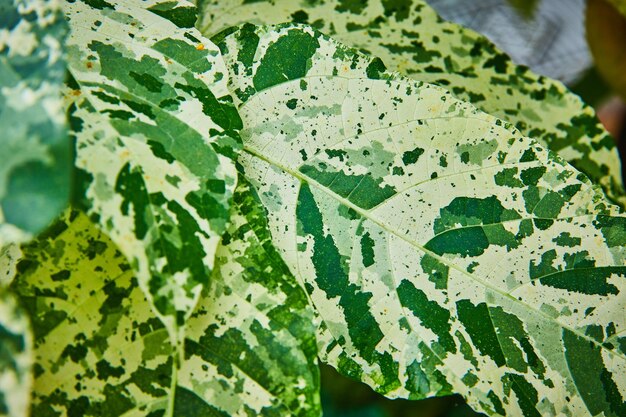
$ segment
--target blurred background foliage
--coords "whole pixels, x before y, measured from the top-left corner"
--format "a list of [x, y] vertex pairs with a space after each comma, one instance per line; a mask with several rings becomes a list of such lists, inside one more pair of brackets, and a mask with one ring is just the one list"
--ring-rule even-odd
[[[622, 176], [626, 178], [626, 51], [626, 0], [427, 0], [444, 18], [466, 26], [486, 36], [510, 55], [515, 62], [528, 66], [535, 72], [564, 82], [571, 90], [596, 109], [599, 118], [616, 140], [622, 159]], [[329, 366], [321, 365], [322, 402], [325, 417], [475, 417], [484, 415], [473, 411], [459, 395], [415, 401], [386, 399], [365, 385], [342, 376]]]

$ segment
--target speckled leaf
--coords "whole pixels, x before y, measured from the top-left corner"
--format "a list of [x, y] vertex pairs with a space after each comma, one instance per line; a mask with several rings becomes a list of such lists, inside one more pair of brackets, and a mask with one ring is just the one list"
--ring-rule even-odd
[[28, 416], [30, 393], [32, 382], [31, 368], [32, 362], [32, 343], [29, 323], [27, 317], [19, 306], [14, 296], [4, 288], [0, 286], [0, 416], [19, 417], [24, 417]]
[[17, 271], [16, 268], [17, 263], [21, 258], [22, 253], [18, 244], [11, 244], [0, 248], [0, 287], [7, 286], [11, 283], [15, 276]]
[[323, 323], [319, 335], [320, 358], [388, 396], [414, 399], [461, 392], [472, 406], [491, 415], [505, 414], [513, 416], [588, 415], [623, 416], [626, 409], [626, 314], [626, 216], [606, 200], [601, 190], [560, 158], [519, 133], [511, 125], [475, 109], [439, 87], [380, 72], [380, 64], [305, 27], [285, 26], [265, 30], [248, 25], [224, 38], [220, 46], [231, 71], [232, 90], [239, 96], [244, 148], [238, 159], [267, 209], [273, 242], [308, 294]]
[[69, 194], [69, 184], [71, 159], [64, 112], [61, 99], [61, 91], [66, 67], [61, 47], [67, 28], [60, 7], [60, 1], [27, 0], [0, 0], [0, 130], [1, 134], [0, 143], [0, 247], [12, 242], [24, 241], [48, 225], [66, 206]]
[[240, 146], [237, 131], [241, 126], [241, 121], [227, 91], [225, 68], [217, 47], [191, 28], [195, 9], [190, 3], [135, 0], [115, 3], [79, 1], [67, 4], [66, 12], [70, 22], [69, 63], [75, 89], [67, 93], [76, 97], [76, 105], [71, 117], [77, 144], [77, 163], [84, 181], [85, 205], [126, 256], [137, 273], [139, 285], [143, 288], [174, 340], [182, 340], [183, 324], [192, 311], [213, 267], [215, 251], [229, 218], [229, 202], [236, 183], [236, 173], [232, 158]]
[[153, 313], [126, 260], [110, 240], [91, 223], [85, 215], [73, 212], [52, 228], [45, 238], [26, 247], [14, 286], [33, 319], [36, 369], [33, 403], [33, 416], [221, 416], [319, 416], [319, 385], [313, 317], [305, 295], [271, 246], [262, 208], [252, 194], [240, 186], [236, 194], [233, 221], [217, 251], [216, 265], [210, 285], [205, 287], [195, 310], [188, 321], [183, 355], [179, 357], [162, 323]]
[[[603, 187], [607, 194], [622, 205], [626, 205], [621, 175], [620, 162], [613, 140], [596, 118], [593, 110], [558, 82], [536, 75], [526, 68], [513, 64], [509, 58], [484, 37], [456, 24], [444, 21], [422, 0], [372, 0], [368, 1], [326, 0], [312, 2], [308, 0], [265, 0], [251, 2], [242, 0], [205, 0], [200, 2], [201, 14], [199, 25], [204, 34], [211, 35], [231, 26], [247, 22], [269, 24], [286, 22], [307, 23], [345, 44], [365, 50], [380, 58], [390, 69], [397, 70], [415, 79], [443, 86], [457, 97], [472, 103], [480, 109], [512, 123], [524, 134], [537, 140], [562, 157]], [[371, 71], [378, 71], [381, 65]]]

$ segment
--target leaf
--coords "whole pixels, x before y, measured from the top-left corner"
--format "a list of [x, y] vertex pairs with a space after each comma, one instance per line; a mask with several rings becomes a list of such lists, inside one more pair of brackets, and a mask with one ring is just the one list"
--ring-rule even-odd
[[0, 106], [0, 130], [2, 134], [0, 141], [0, 233], [0, 247], [13, 242], [23, 242], [48, 225], [67, 204], [71, 163], [64, 111], [61, 100], [61, 88], [65, 74], [65, 59], [61, 45], [65, 38], [67, 28], [58, 1], [23, 0], [13, 1], [3, 0], [0, 5]]
[[173, 340], [182, 340], [185, 321], [192, 312], [213, 267], [216, 248], [229, 220], [229, 204], [236, 182], [236, 172], [232, 159], [240, 146], [238, 132], [241, 122], [226, 87], [226, 69], [216, 46], [188, 26], [195, 10], [189, 2], [141, 1], [111, 3], [103, 2], [75, 2], [65, 4], [72, 32], [67, 44], [70, 52], [70, 69], [76, 83], [77, 108], [72, 112], [72, 125], [77, 141], [77, 165], [84, 184], [84, 205], [118, 246], [136, 271], [139, 284], [165, 324]]
[[128, 416], [180, 416], [319, 415], [319, 379], [312, 314], [305, 295], [271, 247], [262, 209], [244, 184], [239, 186], [234, 198], [233, 220], [217, 253], [215, 270], [188, 322], [183, 356], [179, 359], [176, 347], [170, 342], [166, 329], [151, 309], [128, 263], [111, 241], [82, 214], [72, 211], [42, 240], [27, 246], [14, 287], [32, 316], [36, 347], [36, 375], [33, 402], [33, 415]]
[[[621, 175], [620, 161], [613, 140], [597, 119], [593, 110], [558, 82], [535, 74], [526, 68], [512, 63], [508, 56], [496, 48], [487, 38], [461, 26], [443, 20], [423, 0], [405, 1], [388, 0], [361, 2], [331, 0], [311, 2], [307, 0], [295, 1], [287, 0], [257, 1], [251, 2], [240, 0], [205, 0], [200, 2], [201, 17], [198, 25], [205, 34], [212, 35], [229, 27], [245, 23], [275, 24], [284, 22], [307, 23], [345, 44], [367, 51], [380, 58], [391, 70], [396, 70], [417, 80], [441, 85], [459, 98], [470, 102], [482, 110], [512, 123], [525, 135], [533, 138], [559, 155], [603, 187], [607, 195], [625, 207], [626, 202]], [[374, 73], [385, 67], [380, 63], [370, 70]]]
[[32, 378], [31, 372], [32, 358], [32, 345], [29, 322], [13, 295], [4, 288], [0, 286], [0, 416], [23, 417], [28, 416], [28, 408]]
[[460, 392], [473, 407], [491, 415], [624, 415], [626, 391], [626, 318], [624, 311], [626, 288], [626, 218], [586, 177], [505, 122], [481, 112], [438, 87], [377, 71], [380, 60], [370, 59], [306, 27], [284, 25], [267, 29], [247, 25], [225, 37], [220, 45], [231, 73], [232, 91], [240, 97], [244, 149], [238, 160], [266, 207], [273, 241], [289, 268], [302, 283], [323, 323], [318, 334], [320, 357], [347, 375], [361, 380], [390, 397], [419, 398]]
[[17, 273], [16, 266], [22, 255], [19, 245], [15, 244], [11, 244], [0, 248], [0, 288], [7, 286], [11, 283]]

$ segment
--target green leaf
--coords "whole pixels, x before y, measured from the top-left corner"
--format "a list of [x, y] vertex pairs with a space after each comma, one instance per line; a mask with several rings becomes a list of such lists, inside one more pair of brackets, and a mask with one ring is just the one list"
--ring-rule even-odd
[[[348, 45], [367, 51], [380, 58], [385, 65], [417, 80], [437, 84], [447, 89], [457, 97], [470, 102], [480, 109], [512, 123], [525, 135], [533, 138], [559, 155], [603, 187], [608, 196], [626, 207], [619, 157], [613, 140], [597, 119], [592, 108], [586, 105], [559, 82], [537, 75], [524, 67], [513, 64], [508, 56], [499, 50], [483, 36], [456, 24], [444, 21], [422, 0], [401, 1], [371, 0], [366, 2], [334, 0], [310, 1], [275, 0], [250, 2], [242, 0], [205, 0], [200, 2], [200, 27], [203, 33], [211, 35], [229, 27], [247, 22], [269, 24], [287, 22], [306, 23]], [[385, 66], [380, 63], [370, 68], [373, 75]]]
[[84, 190], [82, 203], [124, 253], [137, 273], [139, 284], [164, 322], [173, 340], [182, 340], [185, 321], [192, 312], [213, 267], [216, 248], [229, 220], [229, 202], [236, 184], [236, 171], [232, 159], [241, 144], [237, 133], [242, 124], [226, 87], [227, 73], [217, 47], [187, 24], [194, 9], [190, 3], [130, 1], [112, 4], [105, 2], [83, 2], [65, 3], [72, 33], [68, 42], [70, 69], [77, 89], [68, 94], [75, 97], [77, 105], [72, 114], [72, 126], [76, 137], [77, 163]]
[[231, 71], [232, 91], [239, 96], [244, 148], [238, 160], [266, 207], [274, 245], [306, 290], [323, 324], [319, 332], [320, 357], [347, 375], [361, 380], [390, 397], [421, 398], [460, 392], [473, 407], [492, 415], [624, 415], [626, 391], [626, 317], [623, 313], [626, 289], [626, 216], [608, 202], [599, 188], [561, 159], [504, 122], [460, 101], [441, 88], [388, 73], [371, 73], [380, 61], [368, 58], [306, 27], [287, 25], [265, 29], [247, 25], [226, 37], [220, 46]]
[[128, 416], [179, 416], [319, 415], [319, 385], [313, 317], [305, 295], [271, 246], [262, 208], [244, 184], [234, 195], [233, 221], [217, 251], [215, 270], [188, 322], [183, 354], [180, 358], [161, 321], [155, 316], [128, 263], [112, 242], [82, 214], [71, 212], [43, 239], [24, 248], [24, 259], [14, 286], [33, 319], [36, 364], [33, 415]]
[[0, 141], [0, 227], [0, 248], [6, 244], [25, 241], [48, 225], [66, 206], [69, 195], [69, 184], [71, 161], [61, 91], [65, 74], [65, 59], [61, 46], [65, 38], [67, 28], [58, 2], [31, 0], [12, 1], [2, 0], [0, 4], [0, 130], [2, 134]]
[[0, 287], [0, 416], [23, 417], [28, 416], [30, 393], [32, 382], [31, 368], [32, 362], [32, 345], [29, 321], [23, 311], [19, 306], [14, 296], [3, 287]]
[[0, 248], [0, 287], [8, 286], [13, 280], [17, 272], [16, 266], [22, 255], [19, 245], [15, 244], [11, 244]]

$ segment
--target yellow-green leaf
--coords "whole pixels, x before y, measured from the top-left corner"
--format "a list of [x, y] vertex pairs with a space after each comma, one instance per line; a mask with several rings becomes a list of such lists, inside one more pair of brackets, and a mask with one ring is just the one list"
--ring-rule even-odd
[[104, 416], [242, 416], [256, 415], [279, 416], [312, 416], [320, 414], [319, 385], [313, 317], [305, 295], [271, 246], [263, 210], [254, 194], [243, 183], [235, 192], [232, 221], [217, 252], [214, 272], [187, 324], [186, 338], [180, 354], [168, 336], [168, 332], [152, 310], [129, 264], [110, 239], [95, 227], [85, 215], [72, 210], [40, 240], [25, 247], [19, 275], [13, 285], [33, 320], [36, 368], [33, 399], [33, 415]]

